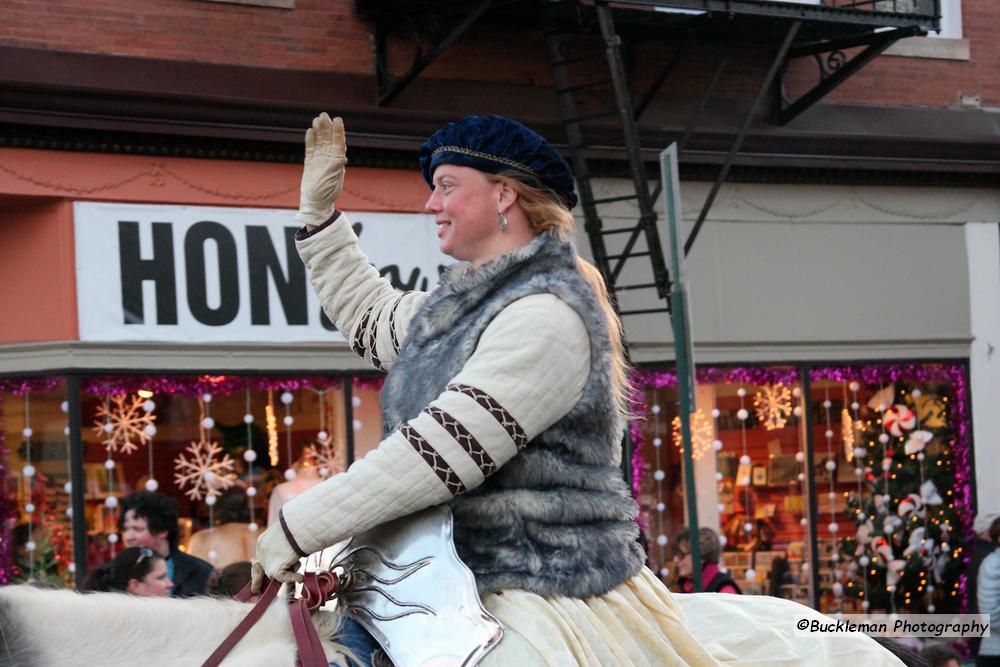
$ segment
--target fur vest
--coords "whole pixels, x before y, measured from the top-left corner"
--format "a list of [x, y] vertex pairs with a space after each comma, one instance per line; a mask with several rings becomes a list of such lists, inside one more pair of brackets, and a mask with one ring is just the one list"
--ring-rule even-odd
[[454, 522], [457, 553], [475, 574], [481, 594], [517, 588], [546, 596], [587, 597], [601, 595], [638, 573], [645, 559], [638, 541], [637, 506], [628, 491], [620, 470], [622, 421], [617, 411], [611, 381], [611, 350], [606, 323], [592, 288], [580, 273], [574, 248], [546, 232], [527, 245], [464, 276], [460, 270], [450, 270], [413, 319], [397, 359], [386, 380], [381, 396], [385, 433], [390, 433], [412, 418], [438, 396], [471, 356], [483, 331], [500, 311], [520, 298], [536, 294], [551, 293], [573, 308], [584, 321], [590, 337], [591, 370], [578, 405], [537, 437], [479, 487], [450, 501]]

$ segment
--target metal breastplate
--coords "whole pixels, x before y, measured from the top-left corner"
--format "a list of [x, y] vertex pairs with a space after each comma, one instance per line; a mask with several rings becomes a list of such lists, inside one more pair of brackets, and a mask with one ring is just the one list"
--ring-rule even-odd
[[344, 570], [345, 584], [339, 596], [339, 610], [362, 625], [379, 643], [397, 667], [470, 667], [478, 662], [502, 639], [502, 626], [481, 604], [473, 574], [457, 555], [453, 540], [453, 521], [450, 508], [438, 506], [386, 523], [353, 538], [333, 557], [335, 567]]

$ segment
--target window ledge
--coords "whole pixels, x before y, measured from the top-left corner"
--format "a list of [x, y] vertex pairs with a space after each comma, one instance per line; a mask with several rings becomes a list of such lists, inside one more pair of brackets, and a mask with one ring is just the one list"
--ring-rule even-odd
[[969, 39], [925, 37], [909, 37], [898, 41], [889, 48], [884, 51], [884, 55], [910, 57], [968, 61], [970, 57]]

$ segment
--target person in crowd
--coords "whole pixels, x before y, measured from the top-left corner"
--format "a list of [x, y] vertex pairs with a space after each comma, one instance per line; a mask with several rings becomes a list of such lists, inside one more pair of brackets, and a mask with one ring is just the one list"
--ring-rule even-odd
[[962, 667], [962, 658], [960, 653], [948, 644], [942, 643], [931, 643], [921, 649], [919, 654], [929, 665], [929, 667]]
[[[971, 556], [967, 571], [967, 591], [968, 609], [970, 613], [977, 613], [978, 607], [977, 580], [979, 568], [986, 557], [993, 552], [994, 548], [989, 536], [990, 527], [995, 519], [1000, 518], [1000, 511], [980, 511], [976, 516], [973, 523], [974, 538], [971, 548]], [[975, 637], [969, 639], [969, 646], [973, 655], [977, 654], [981, 638]]]
[[992, 521], [988, 533], [993, 550], [981, 563], [977, 577], [977, 591], [978, 613], [990, 615], [990, 636], [982, 639], [979, 646], [976, 661], [977, 667], [1000, 667], [1000, 516]]
[[[360, 356], [387, 375], [381, 395], [384, 440], [363, 459], [289, 501], [259, 539], [252, 574], [258, 591], [267, 576], [284, 582], [299, 581], [300, 559], [325, 547], [426, 508], [447, 505], [452, 516], [455, 551], [472, 572], [484, 606], [503, 626], [503, 638], [480, 665], [718, 664], [718, 658], [756, 651], [761, 631], [782, 634], [769, 655], [784, 664], [896, 664], [890, 654], [867, 637], [798, 639], [790, 634], [793, 603], [768, 597], [683, 595], [698, 604], [682, 605], [646, 567], [638, 540], [637, 507], [620, 473], [621, 445], [630, 388], [620, 325], [599, 272], [577, 254], [574, 244], [574, 178], [566, 162], [544, 138], [518, 122], [497, 116], [473, 116], [449, 124], [431, 136], [419, 151], [421, 174], [432, 190], [424, 208], [434, 217], [441, 250], [460, 262], [444, 271], [434, 291], [397, 294], [363, 254], [347, 216], [333, 207], [344, 186], [346, 146], [343, 123], [323, 113], [306, 134], [306, 156], [300, 193], [298, 248], [327, 315]], [[338, 639], [369, 665], [378, 657], [373, 637], [359, 624], [348, 618]], [[735, 600], [741, 624], [759, 624], [740, 633], [719, 633], [720, 598]], [[446, 624], [444, 619], [420, 616], [414, 622]], [[785, 630], [763, 630], [770, 621], [781, 621]], [[786, 614], [755, 608], [758, 600]]]
[[[699, 529], [699, 543], [703, 592], [741, 594], [741, 590], [732, 578], [719, 567], [722, 548], [717, 534], [711, 528], [703, 527]], [[672, 543], [674, 567], [677, 573], [680, 592], [687, 593], [694, 592], [692, 552], [690, 546], [691, 533], [685, 528], [674, 537]]]
[[220, 570], [215, 570], [209, 580], [208, 585], [208, 593], [219, 597], [233, 598], [251, 581], [251, 561], [237, 561], [227, 565]]
[[123, 550], [112, 559], [101, 564], [89, 572], [80, 590], [88, 592], [124, 592], [143, 597], [167, 597], [174, 586], [168, 575], [165, 559], [155, 551], [145, 546], [133, 546]]
[[122, 533], [126, 546], [143, 546], [165, 555], [168, 576], [173, 583], [171, 596], [181, 598], [203, 594], [213, 569], [210, 564], [200, 559], [182, 552], [178, 547], [178, 509], [176, 501], [167, 495], [156, 492], [136, 492], [126, 497], [122, 502]]

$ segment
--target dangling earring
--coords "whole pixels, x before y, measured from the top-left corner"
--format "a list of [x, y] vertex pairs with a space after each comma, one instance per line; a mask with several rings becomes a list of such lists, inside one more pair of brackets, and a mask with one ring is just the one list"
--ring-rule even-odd
[[504, 215], [498, 209], [498, 219], [499, 221], [498, 226], [501, 232], [505, 231], [508, 226], [508, 222]]

